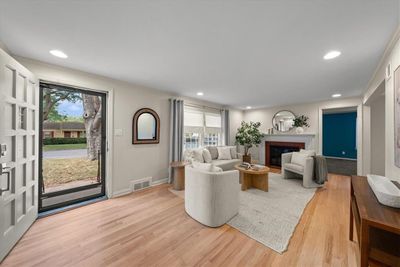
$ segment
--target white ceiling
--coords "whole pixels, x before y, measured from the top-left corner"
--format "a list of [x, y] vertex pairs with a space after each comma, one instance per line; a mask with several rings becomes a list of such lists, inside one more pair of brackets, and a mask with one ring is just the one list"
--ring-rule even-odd
[[[359, 95], [365, 88], [398, 24], [398, 0], [337, 0], [333, 1], [311, 0], [269, 0], [165, 1], [82, 0], [78, 1], [38, 1], [4, 0], [0, 2], [0, 39], [14, 54], [106, 76], [179, 94], [243, 108], [247, 106], [262, 107], [329, 99], [333, 93], [340, 93], [345, 97]], [[333, 49], [343, 52], [339, 58], [329, 61], [322, 60], [324, 54]], [[50, 49], [61, 49], [70, 57], [66, 60], [55, 58], [49, 54]], [[205, 92], [203, 97], [195, 96], [198, 91]]]

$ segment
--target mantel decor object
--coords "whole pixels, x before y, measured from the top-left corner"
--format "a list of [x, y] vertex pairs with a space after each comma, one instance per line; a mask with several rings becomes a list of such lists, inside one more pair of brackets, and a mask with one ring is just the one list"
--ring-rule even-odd
[[153, 110], [149, 108], [142, 108], [136, 112], [133, 118], [133, 139], [132, 144], [158, 144], [160, 137], [160, 119], [157, 113]]
[[295, 132], [298, 134], [302, 134], [304, 131], [304, 127], [309, 127], [308, 120], [309, 119], [308, 117], [304, 115], [299, 115], [301, 116], [295, 116], [294, 120], [293, 121], [293, 126], [296, 127]]

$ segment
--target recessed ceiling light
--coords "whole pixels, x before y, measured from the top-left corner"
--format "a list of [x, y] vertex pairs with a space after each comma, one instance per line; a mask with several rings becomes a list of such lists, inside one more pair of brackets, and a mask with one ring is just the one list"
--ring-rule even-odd
[[337, 57], [341, 55], [341, 52], [339, 51], [332, 51], [328, 52], [327, 54], [325, 54], [323, 58], [326, 60], [329, 60]]
[[246, 109], [252, 109], [252, 107], [250, 106], [246, 106]]
[[343, 96], [341, 94], [337, 93], [338, 94], [333, 94], [332, 96], [333, 98], [337, 98]]
[[205, 94], [202, 92], [197, 92], [197, 96], [203, 96]]
[[48, 52], [54, 56], [61, 58], [68, 58], [68, 57], [63, 51], [59, 50], [51, 50]]

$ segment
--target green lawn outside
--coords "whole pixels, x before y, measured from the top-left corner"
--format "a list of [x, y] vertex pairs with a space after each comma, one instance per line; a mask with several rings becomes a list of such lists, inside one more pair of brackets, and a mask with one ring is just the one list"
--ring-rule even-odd
[[43, 146], [43, 151], [47, 151], [64, 150], [83, 149], [87, 149], [86, 144], [59, 144], [57, 145], [47, 145]]

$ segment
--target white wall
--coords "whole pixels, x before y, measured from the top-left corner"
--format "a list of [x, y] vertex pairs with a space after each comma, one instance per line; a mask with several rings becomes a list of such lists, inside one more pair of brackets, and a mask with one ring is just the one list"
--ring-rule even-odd
[[371, 173], [379, 175], [385, 175], [385, 98], [382, 94], [382, 96], [372, 102], [370, 106], [371, 130], [371, 149], [370, 147], [371, 155]]
[[[323, 101], [311, 103], [296, 105], [292, 105], [268, 108], [262, 109], [248, 110], [244, 111], [244, 120], [247, 121], [261, 122], [261, 131], [266, 132], [268, 128], [272, 128], [272, 119], [275, 113], [281, 110], [288, 110], [292, 111], [295, 115], [305, 115], [309, 117], [309, 123], [310, 127], [305, 129], [305, 133], [312, 133], [316, 134], [315, 146], [319, 151], [319, 144], [318, 140], [320, 136], [319, 130], [320, 126], [320, 113], [321, 109], [326, 109], [348, 107], [361, 105], [361, 98], [347, 98], [328, 101]], [[254, 158], [257, 158], [259, 153], [257, 148], [252, 148], [251, 153]]]
[[[169, 132], [169, 105], [168, 100], [171, 95], [157, 91], [139, 87], [126, 83], [70, 69], [44, 63], [28, 59], [17, 57], [18, 61], [34, 73], [41, 79], [93, 89], [97, 89], [101, 90], [110, 89], [114, 89], [114, 112], [113, 121], [114, 129], [122, 129], [124, 135], [108, 138], [113, 144], [113, 156], [114, 160], [112, 177], [113, 181], [112, 188], [114, 193], [119, 193], [129, 189], [130, 181], [147, 177], [153, 177], [153, 181], [168, 178], [168, 154]], [[160, 144], [142, 145], [132, 145], [132, 119], [135, 112], [139, 109], [145, 107], [152, 108], [159, 114], [161, 123], [160, 140]]]
[[243, 110], [233, 109], [229, 109], [230, 125], [230, 145], [234, 145], [235, 143], [235, 138], [237, 130], [240, 126], [240, 125], [244, 118], [244, 114]]
[[[400, 168], [396, 167], [394, 163], [394, 147], [395, 149], [394, 132], [395, 129], [394, 124], [394, 84], [393, 73], [400, 65], [400, 44], [399, 40], [400, 34], [400, 27], [389, 44], [379, 65], [368, 86], [368, 88], [363, 98], [364, 103], [368, 102], [370, 98], [378, 88], [382, 80], [385, 80], [385, 129], [386, 129], [385, 136], [385, 175], [390, 178], [400, 180]], [[391, 78], [385, 79], [385, 72], [386, 66], [390, 63], [391, 65]]]
[[[113, 90], [114, 101], [113, 118], [113, 129], [122, 129], [123, 136], [109, 136], [109, 140], [112, 144], [113, 161], [112, 186], [112, 191], [114, 195], [129, 192], [130, 181], [149, 177], [153, 177], [153, 182], [162, 181], [168, 177], [169, 156], [169, 103], [168, 99], [175, 96], [172, 94], [138, 86], [124, 82], [75, 70], [45, 63], [25, 58], [15, 57], [18, 61], [34, 73], [41, 79], [76, 86], [92, 89], [103, 90]], [[132, 119], [135, 112], [139, 109], [144, 107], [151, 108], [155, 110], [160, 117], [160, 144], [138, 145], [132, 145]], [[217, 107], [221, 108], [221, 106], [202, 101], [186, 98], [183, 100], [199, 104]], [[234, 112], [233, 119], [237, 117]], [[235, 125], [235, 119], [232, 124]]]
[[7, 53], [10, 54], [10, 52], [5, 44], [0, 40], [0, 49], [1, 49]]

